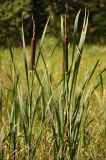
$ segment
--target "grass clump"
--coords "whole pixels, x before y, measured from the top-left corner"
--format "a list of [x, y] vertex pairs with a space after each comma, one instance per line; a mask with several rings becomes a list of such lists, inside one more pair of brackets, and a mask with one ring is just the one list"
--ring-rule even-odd
[[[79, 21], [80, 11], [76, 17], [74, 27], [72, 48], [71, 61], [69, 61], [69, 50], [70, 44], [63, 40], [66, 39], [68, 35], [65, 35], [64, 21], [64, 17], [61, 17], [61, 42], [63, 47], [63, 73], [61, 79], [57, 78], [57, 85], [54, 85], [52, 75], [49, 71], [46, 59], [45, 58], [45, 54], [43, 54], [42, 48], [49, 19], [48, 20], [43, 33], [40, 45], [36, 53], [35, 60], [35, 66], [31, 65], [32, 71], [29, 70], [28, 51], [25, 45], [24, 32], [22, 33], [23, 39], [23, 54], [24, 68], [22, 71], [17, 66], [15, 62], [14, 51], [9, 45], [10, 57], [11, 57], [10, 72], [8, 75], [9, 85], [8, 87], [0, 86], [0, 126], [1, 124], [0, 133], [0, 159], [32, 159], [37, 159], [41, 160], [46, 159], [62, 160], [87, 159], [106, 159], [105, 150], [105, 145], [100, 144], [100, 139], [105, 138], [105, 129], [106, 125], [105, 123], [106, 117], [105, 104], [104, 100], [105, 95], [103, 94], [104, 90], [103, 76], [106, 70], [106, 68], [101, 69], [99, 59], [89, 73], [86, 69], [86, 75], [80, 80], [80, 69], [83, 52], [84, 43], [85, 41], [88, 23], [88, 14], [86, 10], [85, 13], [81, 35], [78, 43], [77, 37], [78, 19]], [[52, 57], [58, 45], [56, 45], [51, 53]], [[40, 69], [39, 71], [39, 66], [42, 61], [42, 73]], [[100, 109], [96, 109], [98, 105], [99, 103]], [[24, 82], [20, 80], [24, 78]], [[62, 71], [58, 70], [58, 72], [62, 72]]]

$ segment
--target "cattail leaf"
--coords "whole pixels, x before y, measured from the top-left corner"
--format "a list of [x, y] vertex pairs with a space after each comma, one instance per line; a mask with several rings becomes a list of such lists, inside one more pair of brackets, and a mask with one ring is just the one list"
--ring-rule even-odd
[[49, 106], [51, 99], [52, 101], [52, 95], [50, 99], [49, 98], [49, 102], [47, 108], [47, 109], [49, 113], [52, 127], [53, 133], [56, 137], [56, 130], [54, 121], [53, 114], [50, 108], [50, 104]]
[[0, 85], [0, 125], [2, 125], [2, 90]]
[[106, 73], [106, 66], [105, 68], [101, 70], [99, 74], [97, 76], [98, 79], [105, 71]]
[[41, 87], [42, 85], [42, 83], [38, 74], [36, 69], [35, 68], [35, 73], [38, 81], [40, 85]]
[[61, 121], [60, 117], [61, 117], [58, 111], [57, 105], [56, 107], [55, 105], [55, 110], [57, 121], [57, 126], [58, 132], [60, 139], [62, 137], [61, 130]]
[[83, 24], [82, 31], [84, 31], [86, 25], [87, 13], [87, 9], [85, 7], [85, 12]]
[[3, 141], [5, 137], [4, 136], [3, 128], [0, 129], [2, 129], [0, 133], [0, 159], [2, 160], [3, 158]]
[[[59, 116], [61, 125], [61, 134], [63, 134], [63, 132], [64, 120], [63, 113], [64, 113], [62, 101], [62, 92], [60, 90], [59, 101], [58, 99], [59, 103], [58, 101], [59, 105], [58, 103], [59, 107], [59, 111], [57, 112], [59, 112]], [[63, 87], [59, 88], [62, 89], [62, 88]]]
[[36, 69], [38, 64], [41, 53], [41, 49], [40, 47], [36, 60], [35, 65], [35, 69]]
[[42, 48], [42, 47], [45, 36], [48, 25], [50, 18], [50, 16], [49, 16], [45, 26], [44, 29], [40, 43], [39, 50], [36, 60], [35, 65], [35, 69], [37, 67], [39, 59], [40, 56], [42, 51], [41, 52]]
[[23, 21], [24, 15], [23, 13], [22, 20], [22, 37], [23, 47], [24, 59], [25, 69], [26, 77], [28, 89], [29, 92], [29, 82], [28, 69], [28, 54], [25, 44], [24, 30]]
[[75, 51], [77, 39], [77, 35], [78, 23], [81, 10], [78, 11], [80, 12], [78, 12], [76, 17], [75, 20], [74, 25], [73, 38], [73, 43], [72, 56], [71, 66], [70, 66], [68, 74], [68, 82], [70, 77], [72, 67], [74, 63], [75, 55]]
[[20, 112], [22, 119], [22, 124], [24, 132], [25, 137], [25, 141], [27, 145], [28, 143], [28, 132], [27, 127], [29, 122], [27, 121], [29, 121], [26, 114], [24, 107], [23, 101], [23, 97], [21, 89], [18, 88], [18, 92], [19, 102], [20, 108]]
[[31, 126], [33, 126], [34, 120], [37, 110], [38, 106], [41, 96], [39, 95], [42, 93], [39, 93], [36, 99], [36, 101], [34, 105], [34, 109], [32, 115], [32, 119]]
[[[81, 10], [80, 9], [76, 16], [74, 24], [74, 35], [76, 35], [77, 34], [78, 24], [80, 14]], [[73, 36], [73, 38], [74, 38], [74, 37]]]
[[46, 62], [42, 52], [41, 50], [41, 55], [45, 68], [47, 75], [48, 77], [49, 75], [48, 74], [48, 70]]
[[60, 42], [60, 41], [59, 39], [55, 46], [53, 50], [54, 51], [52, 51], [50, 56], [54, 56], [53, 55], [57, 48]]
[[12, 62], [13, 68], [15, 73], [16, 73], [16, 69], [14, 57], [14, 53], [13, 49], [9, 43], [8, 48], [9, 46], [9, 51]]
[[[83, 25], [84, 23], [85, 25], [84, 31], [82, 28], [82, 31], [79, 43], [78, 47], [77, 56], [75, 62], [73, 73], [72, 82], [70, 94], [71, 97], [72, 93], [73, 92], [74, 92], [77, 79], [79, 69], [80, 65], [80, 63], [82, 55], [83, 48], [85, 40], [87, 29], [88, 23], [88, 19], [89, 13], [86, 18], [86, 13], [84, 19]], [[86, 19], [86, 25], [85, 22], [85, 17]]]
[[84, 19], [83, 26], [80, 39], [78, 47], [80, 50], [81, 51], [82, 51], [84, 44], [86, 36], [87, 28], [88, 24], [89, 12], [88, 13], [86, 16], [86, 12], [85, 10], [85, 15]]
[[72, 64], [70, 68], [70, 70], [74, 62], [75, 53], [76, 41], [77, 35], [78, 23], [81, 10], [77, 13], [77, 14], [74, 25], [74, 29], [73, 38], [73, 45], [72, 58]]
[[89, 76], [86, 80], [82, 88], [84, 91], [84, 89], [88, 84], [94, 74], [95, 71], [99, 63], [99, 59], [96, 63]]
[[50, 20], [50, 16], [49, 16], [45, 26], [44, 29], [41, 40], [40, 44], [40, 48], [41, 48], [45, 37], [46, 32], [48, 25], [48, 24]]

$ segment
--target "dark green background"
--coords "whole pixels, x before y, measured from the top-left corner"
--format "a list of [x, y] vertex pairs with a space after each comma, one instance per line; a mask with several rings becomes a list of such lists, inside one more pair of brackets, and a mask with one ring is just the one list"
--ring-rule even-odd
[[[67, 0], [0, 0], [0, 46], [2, 45], [6, 46], [7, 44], [7, 39], [9, 39], [9, 41], [15, 45], [21, 45], [21, 36], [22, 16], [23, 11], [24, 13], [24, 27], [26, 43], [29, 44], [32, 36], [32, 22], [31, 18], [32, 14], [34, 15], [36, 22], [36, 36], [38, 40], [41, 36], [42, 32], [48, 17], [49, 13], [51, 13], [51, 19], [49, 24], [48, 33], [48, 34], [52, 34], [55, 36], [59, 36], [60, 28], [60, 15], [65, 13], [65, 5]], [[68, 9], [69, 17], [69, 33], [70, 41], [72, 34], [75, 17], [80, 8], [82, 10], [79, 23], [79, 34], [81, 29], [85, 5], [86, 5], [89, 10], [90, 14], [89, 19], [89, 23], [87, 37], [86, 42], [91, 43], [105, 43], [106, 41], [106, 0], [87, 0], [85, 4], [85, 0], [69, 0], [69, 11]]]

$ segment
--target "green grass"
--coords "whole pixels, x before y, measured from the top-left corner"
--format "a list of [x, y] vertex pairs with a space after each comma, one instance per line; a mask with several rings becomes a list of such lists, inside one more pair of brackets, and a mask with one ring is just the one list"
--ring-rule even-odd
[[[0, 61], [1, 63], [0, 78], [0, 126], [1, 124], [0, 133], [0, 159], [15, 159], [23, 160], [21, 159], [56, 160], [83, 160], [87, 159], [100, 160], [106, 159], [106, 108], [105, 104], [106, 92], [106, 72], [105, 56], [106, 47], [97, 45], [84, 45], [88, 20], [88, 17], [85, 11], [85, 15], [82, 33], [78, 45], [76, 41], [78, 17], [80, 12], [79, 12], [76, 18], [74, 29], [74, 38], [68, 50], [69, 56], [69, 71], [67, 71], [63, 75], [62, 62], [66, 63], [63, 58], [64, 44], [63, 24], [61, 23], [61, 43], [56, 48], [54, 53], [55, 46], [58, 41], [57, 39], [50, 37], [45, 37], [46, 26], [41, 41], [40, 46], [36, 52], [36, 63], [34, 70], [30, 71], [28, 68], [28, 54], [30, 51], [30, 47], [25, 47], [24, 37], [24, 33], [22, 34], [23, 38], [23, 48], [15, 48], [9, 47], [9, 49], [1, 49]], [[61, 22], [63, 22], [62, 17]]]
[[[56, 85], [57, 79], [59, 82], [59, 78], [61, 81], [62, 73], [62, 50], [61, 45], [58, 46], [55, 51], [53, 55], [51, 56], [52, 51], [54, 50], [54, 47], [58, 41], [58, 40], [52, 37], [48, 37], [46, 38], [45, 38], [43, 46], [43, 51], [48, 68], [49, 72], [52, 74], [53, 78], [53, 81]], [[83, 53], [83, 57], [82, 57], [80, 78], [83, 77], [87, 70], [90, 71], [93, 67], [96, 62], [96, 61], [100, 59], [101, 68], [106, 67], [106, 63], [105, 62], [106, 56], [105, 51], [106, 53], [106, 47], [98, 44], [94, 44], [92, 45], [85, 45]], [[1, 77], [2, 83], [7, 83], [7, 74], [10, 69], [10, 57], [9, 50], [7, 49], [1, 49]], [[20, 67], [20, 69], [23, 74], [22, 76], [25, 74], [24, 71], [23, 55], [22, 48], [16, 48], [14, 49], [15, 55], [14, 53], [16, 64], [16, 66]], [[40, 59], [39, 71], [43, 70], [43, 65], [41, 60]], [[69, 53], [69, 60], [71, 64], [71, 58], [72, 48], [71, 46]], [[28, 47], [28, 51], [30, 52], [30, 47]], [[45, 43], [48, 42], [50, 43]]]

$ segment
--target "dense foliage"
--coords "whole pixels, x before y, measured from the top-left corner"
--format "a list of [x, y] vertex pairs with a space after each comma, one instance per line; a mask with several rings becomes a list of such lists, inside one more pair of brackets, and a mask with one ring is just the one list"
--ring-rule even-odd
[[[55, 35], [57, 36], [58, 30], [59, 32], [60, 22], [60, 15], [65, 13], [66, 9], [66, 3], [68, 3], [68, 10], [69, 20], [71, 25], [69, 26], [70, 32], [71, 33], [73, 32], [73, 25], [76, 13], [81, 9], [84, 10], [86, 4], [89, 9], [90, 14], [87, 41], [90, 42], [105, 42], [106, 40], [106, 23], [105, 19], [106, 15], [105, 9], [106, 11], [106, 1], [104, 0], [87, 0], [85, 5], [85, 0], [76, 1], [78, 0], [69, 0], [65, 1], [61, 0], [47, 0], [49, 1], [41, 0], [22, 0], [24, 1], [16, 0], [15, 1], [9, 0], [1, 0], [0, 5], [0, 45], [6, 45], [7, 43], [7, 39], [12, 40], [10, 41], [14, 42], [19, 45], [21, 41], [21, 32], [22, 14], [24, 11], [24, 29], [27, 43], [29, 43], [32, 35], [32, 26], [31, 15], [33, 14], [36, 20], [36, 36], [39, 38], [42, 33], [42, 31], [46, 22], [46, 21], [50, 11], [51, 15], [51, 22], [49, 31]], [[80, 18], [79, 25], [81, 27], [82, 23], [83, 15], [82, 18]], [[70, 37], [73, 37], [72, 36], [70, 33]], [[82, 10], [82, 16], [83, 12]]]
[[14, 1], [10, 0], [6, 1], [6, 0], [5, 1], [3, 0], [0, 4], [0, 44], [7, 45], [7, 39], [8, 39], [13, 43], [15, 40], [15, 44], [20, 44], [21, 36], [21, 32], [22, 16], [23, 11], [24, 13], [24, 23], [26, 27], [25, 26], [25, 31], [27, 35], [28, 38], [29, 36], [29, 25], [28, 23], [30, 15], [30, 11], [31, 11], [29, 2], [27, 1], [29, 0], [24, 0], [22, 1], [18, 0]]

